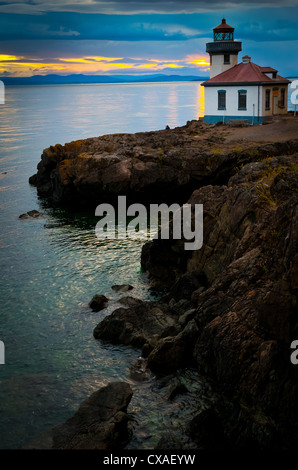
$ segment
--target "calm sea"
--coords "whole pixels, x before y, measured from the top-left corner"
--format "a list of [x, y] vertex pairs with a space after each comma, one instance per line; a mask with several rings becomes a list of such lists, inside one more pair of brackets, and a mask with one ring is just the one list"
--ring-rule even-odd
[[[110, 133], [148, 131], [184, 125], [187, 121], [203, 115], [204, 101], [199, 81], [157, 84], [120, 84], [6, 87], [6, 104], [0, 106], [0, 265], [1, 274], [0, 295], [0, 338], [6, 346], [6, 364], [0, 366], [0, 448], [19, 448], [47, 429], [67, 419], [90, 393], [112, 380], [125, 380], [131, 383], [135, 392], [130, 409], [136, 416], [136, 437], [132, 446], [152, 448], [159, 436], [159, 429], [179, 421], [179, 417], [172, 407], [164, 405], [154, 391], [154, 381], [135, 383], [129, 376], [129, 368], [137, 359], [139, 351], [131, 348], [105, 345], [93, 338], [93, 329], [101, 318], [118, 306], [116, 294], [111, 289], [112, 284], [131, 283], [135, 288], [134, 295], [144, 299], [153, 298], [154, 293], [147, 290], [148, 281], [140, 266], [141, 241], [99, 241], [95, 236], [94, 208], [90, 208], [90, 214], [47, 208], [38, 200], [35, 189], [29, 186], [28, 179], [35, 171], [43, 149], [51, 145]], [[112, 299], [108, 310], [93, 314], [87, 304], [95, 293], [103, 294]], [[41, 210], [44, 218], [24, 220], [19, 219], [19, 215], [33, 209]], [[186, 373], [184, 381], [191, 381]]]

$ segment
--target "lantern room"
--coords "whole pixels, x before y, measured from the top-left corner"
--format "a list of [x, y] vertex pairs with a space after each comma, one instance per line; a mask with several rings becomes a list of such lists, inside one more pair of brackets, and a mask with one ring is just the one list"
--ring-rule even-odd
[[226, 20], [223, 18], [221, 24], [213, 29], [214, 35], [214, 41], [221, 41], [234, 40], [234, 28], [226, 24]]

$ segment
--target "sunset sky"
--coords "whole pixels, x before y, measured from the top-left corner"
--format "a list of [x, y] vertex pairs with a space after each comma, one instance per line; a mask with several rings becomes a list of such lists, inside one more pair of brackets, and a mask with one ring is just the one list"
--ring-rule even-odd
[[108, 0], [104, 1], [90, 0], [8, 0], [0, 2], [0, 76], [27, 76], [52, 73], [65, 74], [77, 73], [92, 74], [151, 74], [155, 73], [208, 76], [209, 58], [205, 51], [205, 43], [212, 40], [212, 28], [221, 23], [221, 19], [225, 17], [228, 24], [235, 27], [235, 39], [243, 42], [241, 56], [248, 54], [252, 57], [252, 61], [263, 66], [271, 66], [278, 69], [280, 74], [286, 76], [295, 76], [298, 72], [298, 30], [297, 26], [298, 10], [298, 0], [272, 1], [261, 0], [248, 3], [241, 1], [220, 2], [216, 0], [150, 0]]

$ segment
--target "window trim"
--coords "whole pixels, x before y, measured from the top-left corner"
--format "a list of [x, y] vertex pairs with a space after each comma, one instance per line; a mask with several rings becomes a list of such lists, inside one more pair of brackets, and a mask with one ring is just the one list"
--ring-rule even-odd
[[[217, 91], [218, 95], [218, 108], [216, 109], [221, 110], [226, 110], [226, 90], [219, 90]], [[224, 99], [225, 103], [224, 106], [219, 106], [220, 102], [219, 104], [220, 95], [224, 96], [225, 97]]]
[[[238, 90], [238, 110], [247, 110], [247, 90]], [[245, 95], [245, 107], [240, 107], [240, 93], [245, 94], [244, 97]]]

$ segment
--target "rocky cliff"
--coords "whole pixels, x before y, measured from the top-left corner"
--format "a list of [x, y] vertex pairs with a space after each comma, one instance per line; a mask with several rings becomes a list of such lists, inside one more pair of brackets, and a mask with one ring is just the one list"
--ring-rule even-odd
[[92, 209], [104, 200], [111, 201], [120, 194], [129, 196], [136, 202], [185, 202], [191, 194], [193, 190], [203, 185], [224, 183], [236, 168], [250, 161], [255, 161], [269, 156], [292, 153], [294, 149], [298, 150], [298, 141], [297, 134], [288, 139], [283, 135], [278, 142], [272, 142], [272, 138], [256, 143], [251, 135], [244, 139], [237, 136], [237, 129], [224, 126], [212, 126], [196, 121], [192, 121], [179, 128], [144, 133], [107, 135], [68, 143], [63, 146], [58, 144], [44, 150], [39, 163], [37, 173], [30, 178], [29, 182], [36, 187], [39, 195], [50, 199], [54, 203], [85, 206]]
[[196, 121], [178, 129], [131, 135], [117, 135], [52, 147], [44, 151], [37, 173], [30, 181], [36, 185], [39, 194], [60, 203], [79, 201], [84, 204], [93, 199], [111, 198], [119, 193], [137, 197], [135, 202], [181, 198], [193, 205], [204, 204], [204, 239], [202, 248], [195, 251], [184, 251], [184, 240], [154, 240], [144, 245], [141, 260], [143, 268], [149, 272], [153, 280], [166, 281], [168, 286], [167, 294], [157, 302], [132, 301], [127, 308], [119, 308], [93, 329], [95, 338], [116, 343], [130, 344], [141, 348], [148, 368], [159, 376], [192, 365], [213, 381], [214, 389], [221, 397], [212, 408], [199, 413], [184, 428], [200, 448], [244, 448], [273, 449], [294, 448], [298, 441], [298, 366], [291, 363], [291, 343], [298, 335], [297, 297], [298, 285], [298, 120], [293, 119], [264, 126], [237, 129], [226, 126], [208, 126]]
[[[184, 354], [186, 346], [193, 345], [188, 353], [188, 361], [194, 361], [201, 372], [213, 378], [217, 388], [232, 404], [234, 417], [231, 423], [231, 409], [221, 403], [217, 411], [224, 422], [225, 436], [237, 446], [271, 447], [275, 441], [279, 448], [297, 443], [297, 419], [298, 367], [290, 362], [292, 340], [297, 339], [298, 329], [297, 303], [298, 283], [298, 155], [273, 157], [260, 162], [246, 165], [223, 186], [206, 186], [194, 192], [188, 202], [204, 204], [204, 243], [202, 248], [186, 256], [177, 241], [155, 240], [144, 246], [142, 259], [143, 265], [155, 276], [168, 276], [174, 272], [177, 279], [165, 298], [172, 307], [183, 299], [191, 301], [193, 310], [183, 332], [172, 338], [160, 339], [148, 356], [148, 366], [162, 371], [172, 349], [176, 350], [181, 335], [187, 336], [183, 349]], [[185, 273], [177, 276], [177, 268], [185, 265]], [[188, 258], [181, 262], [183, 256]]]

